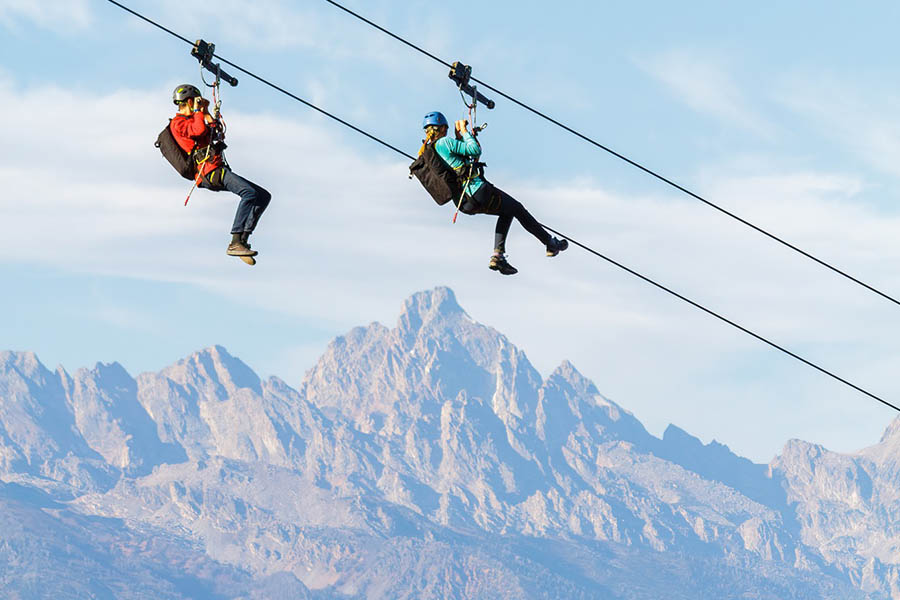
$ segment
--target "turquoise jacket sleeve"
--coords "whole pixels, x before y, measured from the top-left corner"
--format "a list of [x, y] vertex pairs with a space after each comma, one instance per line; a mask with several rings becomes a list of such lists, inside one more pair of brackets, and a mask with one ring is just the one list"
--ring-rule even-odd
[[467, 132], [463, 136], [463, 140], [459, 140], [446, 136], [440, 139], [435, 142], [435, 148], [437, 152], [448, 165], [455, 169], [460, 167], [467, 163], [471, 159], [477, 159], [481, 154], [481, 148], [476, 139]]
[[[481, 156], [481, 148], [477, 140], [469, 132], [465, 132], [460, 140], [446, 136], [435, 142], [435, 149], [440, 157], [453, 169], [458, 169]], [[474, 194], [483, 184], [483, 179], [475, 175], [465, 190], [470, 195]]]
[[470, 133], [465, 132], [460, 140], [446, 136], [440, 140], [437, 148], [439, 153], [446, 159], [441, 151], [442, 149], [452, 155], [453, 154], [464, 157], [478, 158], [481, 154], [481, 147], [475, 138]]

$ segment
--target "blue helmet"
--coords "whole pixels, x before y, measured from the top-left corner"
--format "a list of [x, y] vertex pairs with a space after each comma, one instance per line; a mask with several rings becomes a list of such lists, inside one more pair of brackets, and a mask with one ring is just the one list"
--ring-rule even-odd
[[445, 116], [442, 113], [434, 111], [436, 112], [431, 112], [425, 115], [423, 123], [423, 129], [429, 126], [448, 126], [448, 122]]

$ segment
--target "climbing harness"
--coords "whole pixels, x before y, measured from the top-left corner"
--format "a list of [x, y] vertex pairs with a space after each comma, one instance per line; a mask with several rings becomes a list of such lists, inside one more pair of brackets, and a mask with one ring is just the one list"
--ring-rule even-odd
[[[470, 83], [472, 67], [457, 61], [452, 64], [448, 77], [456, 83], [462, 99], [468, 110], [468, 120], [472, 125], [473, 136], [477, 139], [479, 133], [488, 127], [488, 123], [478, 126], [477, 119], [477, 108], [479, 101], [489, 109], [493, 109], [495, 105], [494, 101], [487, 98], [478, 92], [477, 86]], [[468, 164], [468, 171], [462, 186], [462, 190], [456, 205], [456, 210], [452, 218], [452, 223], [455, 224], [469, 185], [475, 176], [483, 176], [484, 163], [472, 160]], [[466, 94], [472, 99], [470, 103], [466, 98]], [[466, 164], [459, 169], [466, 169]]]
[[[456, 210], [451, 221], [455, 223], [460, 212], [467, 188], [475, 176], [482, 176], [485, 164], [472, 159], [454, 169], [447, 164], [435, 151], [433, 141], [426, 137], [421, 151], [410, 167], [410, 179], [415, 176], [439, 206], [453, 201]], [[473, 135], [477, 135], [487, 127], [487, 123], [479, 125], [477, 119], [477, 109], [479, 102], [491, 109], [495, 103], [479, 93], [475, 87], [470, 84], [471, 67], [458, 62], [452, 66], [449, 76], [456, 84], [468, 112], [468, 121], [473, 127]], [[430, 113], [426, 115], [425, 124], [449, 126], [446, 119], [438, 113]], [[431, 116], [439, 116], [440, 120], [428, 121]]]
[[[233, 87], [238, 86], [238, 80], [224, 71], [219, 63], [212, 62], [215, 55], [215, 45], [201, 39], [196, 41], [190, 54], [198, 60], [200, 67], [200, 78], [206, 86], [212, 88], [212, 101], [210, 114], [214, 120], [210, 142], [203, 148], [195, 148], [191, 153], [191, 157], [196, 167], [196, 172], [193, 178], [193, 185], [185, 199], [184, 203], [186, 207], [193, 192], [204, 180], [202, 173], [202, 165], [217, 156], [221, 156], [224, 166], [207, 173], [206, 181], [211, 189], [221, 186], [224, 170], [228, 165], [223, 152], [228, 147], [224, 140], [226, 129], [226, 124], [221, 114], [220, 84], [223, 80]], [[207, 71], [216, 77], [212, 83], [207, 82], [203, 72]], [[219, 181], [217, 185], [214, 180], [217, 172], [219, 176]]]

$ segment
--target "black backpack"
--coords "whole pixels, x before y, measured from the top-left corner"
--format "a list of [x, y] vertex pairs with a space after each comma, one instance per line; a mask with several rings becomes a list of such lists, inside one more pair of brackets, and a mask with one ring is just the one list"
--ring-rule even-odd
[[451, 201], [455, 203], [460, 201], [463, 191], [460, 174], [448, 165], [436, 152], [433, 144], [427, 144], [423, 152], [410, 166], [410, 178], [415, 176], [432, 197], [438, 205], [443, 205]]
[[194, 180], [195, 176], [195, 164], [190, 155], [179, 146], [171, 132], [170, 126], [171, 120], [162, 131], [161, 131], [154, 146], [159, 148], [163, 156], [183, 178], [190, 180]]

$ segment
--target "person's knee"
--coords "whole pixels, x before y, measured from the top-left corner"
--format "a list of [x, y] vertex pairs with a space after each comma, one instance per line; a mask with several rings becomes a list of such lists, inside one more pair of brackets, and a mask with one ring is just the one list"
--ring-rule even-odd
[[503, 213], [513, 216], [519, 216], [525, 211], [524, 206], [518, 201], [510, 196], [506, 195], [503, 199], [502, 209]]
[[257, 201], [258, 205], [265, 207], [270, 203], [271, 199], [271, 194], [265, 189], [257, 186]]

